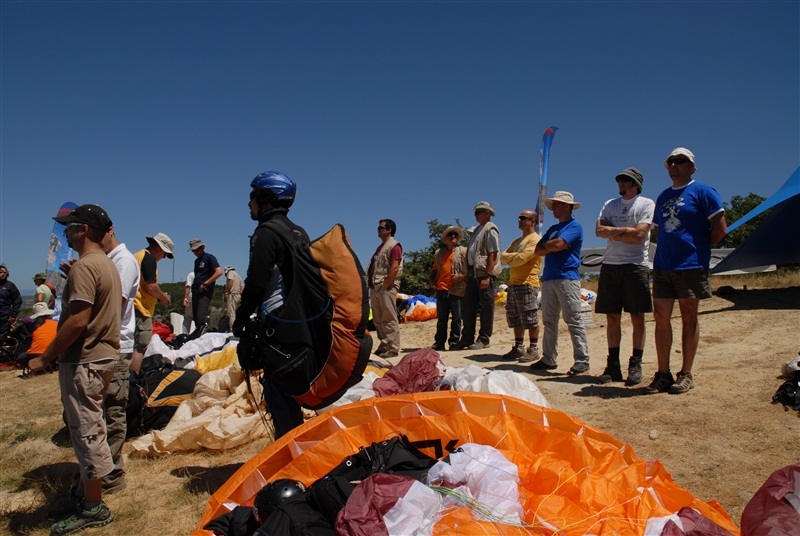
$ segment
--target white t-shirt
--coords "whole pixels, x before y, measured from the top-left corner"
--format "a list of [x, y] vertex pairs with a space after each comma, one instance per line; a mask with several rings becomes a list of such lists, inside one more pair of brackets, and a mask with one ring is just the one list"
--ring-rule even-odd
[[191, 301], [192, 297], [191, 287], [192, 287], [195, 276], [194, 272], [192, 270], [187, 276], [185, 286], [190, 288], [189, 292], [188, 297], [187, 299]]
[[122, 289], [122, 297], [120, 347], [120, 353], [132, 353], [134, 348], [135, 315], [134, 310], [134, 300], [137, 294], [140, 281], [140, 272], [139, 265], [136, 259], [123, 243], [118, 246], [108, 253], [108, 257], [112, 260], [120, 276]]
[[[608, 200], [601, 210], [597, 220], [604, 220], [606, 224], [615, 227], [635, 227], [641, 223], [652, 224], [655, 206], [654, 200], [638, 195], [630, 200], [626, 200], [621, 197]], [[616, 265], [627, 264], [648, 265], [649, 232], [643, 242], [631, 243], [608, 239], [606, 253], [602, 263]]]

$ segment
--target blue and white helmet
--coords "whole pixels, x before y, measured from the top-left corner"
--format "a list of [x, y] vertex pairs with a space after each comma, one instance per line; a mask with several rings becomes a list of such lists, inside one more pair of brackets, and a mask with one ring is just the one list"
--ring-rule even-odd
[[260, 174], [253, 179], [250, 186], [255, 190], [263, 191], [268, 190], [274, 193], [280, 206], [289, 207], [293, 204], [296, 193], [296, 184], [285, 175], [279, 172], [272, 171], [268, 171]]

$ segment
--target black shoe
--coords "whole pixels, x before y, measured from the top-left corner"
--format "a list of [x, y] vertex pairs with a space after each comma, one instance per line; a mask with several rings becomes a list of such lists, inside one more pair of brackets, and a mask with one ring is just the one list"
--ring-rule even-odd
[[541, 371], [548, 370], [553, 370], [557, 369], [557, 365], [553, 364], [553, 365], [548, 364], [542, 360], [540, 360], [531, 364], [530, 367], [533, 370], [537, 370]]
[[609, 357], [607, 362], [607, 366], [602, 375], [598, 379], [598, 384], [605, 384], [613, 382], [619, 382], [623, 380], [619, 359], [617, 358], [613, 359]]
[[516, 360], [520, 358], [525, 355], [525, 349], [520, 347], [514, 346], [509, 352], [503, 355], [503, 359], [508, 360]]
[[631, 357], [629, 361], [628, 373], [628, 377], [625, 383], [626, 386], [633, 386], [641, 383], [642, 379], [642, 369], [641, 365], [642, 359], [641, 357]]
[[568, 370], [568, 375], [573, 376], [582, 374], [588, 372], [590, 368], [589, 364], [580, 362], [581, 363], [576, 363]]
[[430, 346], [430, 349], [432, 349], [436, 351], [444, 351], [445, 349], [445, 344], [443, 343], [437, 342]]
[[660, 372], [656, 372], [652, 381], [651, 384], [645, 387], [645, 393], [652, 394], [668, 391], [675, 381], [671, 373], [669, 372], [664, 373]]

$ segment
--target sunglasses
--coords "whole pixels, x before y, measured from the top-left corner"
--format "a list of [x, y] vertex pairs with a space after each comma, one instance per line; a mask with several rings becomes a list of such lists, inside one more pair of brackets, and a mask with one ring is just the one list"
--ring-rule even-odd
[[675, 159], [670, 159], [667, 161], [667, 165], [674, 165], [678, 166], [686, 163], [690, 160], [686, 158], [673, 158]]
[[65, 227], [65, 228], [63, 232], [64, 236], [66, 236], [71, 228], [79, 227], [80, 226], [81, 227], [85, 224], [81, 223], [74, 222], [69, 224]]
[[520, 221], [533, 220], [534, 218], [521, 215], [521, 216], [518, 217], [519, 222]]
[[480, 210], [475, 210], [474, 213], [476, 215], [482, 214], [487, 212], [487, 210], [485, 209], [478, 209]]
[[378, 226], [377, 229], [380, 230], [389, 230], [390, 228], [386, 226]]
[[449, 234], [448, 232], [446, 236], [451, 238], [454, 237], [458, 237], [458, 233], [456, 232], [450, 232]]

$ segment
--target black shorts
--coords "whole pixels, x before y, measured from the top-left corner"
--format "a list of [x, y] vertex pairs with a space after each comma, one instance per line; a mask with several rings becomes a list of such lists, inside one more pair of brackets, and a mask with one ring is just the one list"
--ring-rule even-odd
[[649, 282], [649, 270], [647, 266], [630, 264], [618, 265], [602, 264], [598, 288], [598, 293], [595, 304], [595, 312], [602, 314], [620, 314], [624, 311], [633, 314], [642, 314], [653, 311]]
[[709, 280], [710, 273], [707, 269], [699, 268], [701, 269], [668, 271], [655, 269], [653, 280], [653, 297], [656, 299], [687, 299], [692, 298], [703, 299], [712, 298], [711, 288]]

